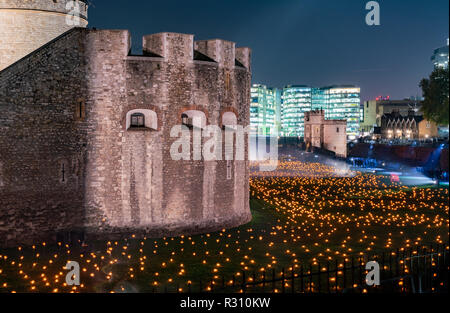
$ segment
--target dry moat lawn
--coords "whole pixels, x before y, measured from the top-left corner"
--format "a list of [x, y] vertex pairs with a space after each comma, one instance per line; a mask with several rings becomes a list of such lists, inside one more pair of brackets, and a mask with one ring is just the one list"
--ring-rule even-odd
[[[448, 243], [449, 218], [448, 187], [439, 187], [434, 186], [415, 188], [401, 186], [381, 176], [359, 174], [353, 177], [318, 177], [314, 178], [298, 177], [255, 177], [251, 179], [251, 202], [253, 221], [244, 226], [215, 233], [189, 237], [154, 239], [129, 238], [125, 240], [90, 243], [88, 247], [50, 246], [38, 243], [33, 247], [0, 250], [0, 292], [117, 292], [126, 291], [153, 292], [174, 291], [178, 288], [184, 292], [189, 291], [189, 284], [194, 291], [201, 284], [206, 291], [214, 281], [214, 286], [229, 282], [233, 274], [238, 280], [243, 270], [261, 275], [264, 271], [270, 274], [275, 267], [277, 275], [283, 269], [297, 269], [302, 265], [349, 260], [353, 256], [377, 254], [429, 244]], [[66, 272], [63, 267], [69, 259], [79, 262], [82, 270], [81, 279], [82, 286], [77, 287], [65, 287]]]

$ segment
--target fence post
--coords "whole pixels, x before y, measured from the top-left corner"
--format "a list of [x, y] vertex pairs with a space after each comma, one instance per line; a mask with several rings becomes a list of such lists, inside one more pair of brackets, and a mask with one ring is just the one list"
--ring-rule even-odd
[[363, 289], [361, 289], [363, 285], [363, 259], [361, 256], [359, 259], [359, 285], [361, 290]]
[[338, 292], [338, 269], [339, 263], [338, 265], [338, 261], [336, 258], [335, 263], [335, 290], [337, 294]]
[[272, 292], [275, 292], [276, 287], [275, 282], [275, 270], [273, 267], [272, 272]]
[[351, 262], [351, 273], [352, 283], [352, 287], [353, 289], [355, 284], [354, 273], [354, 268], [355, 270], [354, 263], [354, 258], [352, 255]]
[[312, 271], [312, 265], [310, 262], [309, 269], [309, 293], [312, 293], [312, 282], [313, 278]]
[[346, 288], [346, 282], [347, 284], [346, 279], [346, 260], [344, 257], [343, 266], [343, 290], [347, 289]]
[[389, 255], [389, 273], [390, 271], [389, 278], [392, 279], [393, 277], [392, 261], [392, 252], [390, 252]]
[[424, 289], [427, 290], [428, 286], [428, 279], [427, 262], [427, 258], [426, 254], [427, 252], [427, 248], [425, 247], [423, 247], [422, 253], [424, 260], [424, 280], [423, 278], [424, 284]]
[[399, 260], [400, 262], [399, 257], [399, 250], [397, 247], [396, 254], [396, 277], [399, 277], [399, 265], [400, 263]]
[[285, 270], [286, 269], [282, 268], [282, 293], [285, 293]]
[[328, 261], [327, 262], [327, 268], [326, 266], [327, 273], [326, 271], [327, 275], [327, 292], [330, 293], [331, 293], [330, 286], [330, 265]]
[[303, 265], [301, 265], [300, 272], [300, 292], [303, 293], [304, 289], [303, 271]]
[[321, 266], [319, 261], [318, 264], [318, 292], [321, 293]]
[[291, 271], [291, 289], [292, 293], [295, 293], [295, 287], [294, 285], [295, 281], [295, 277], [294, 266], [292, 266]]
[[264, 268], [263, 275], [263, 280], [262, 284], [263, 286], [263, 293], [265, 290], [266, 277], [266, 273]]

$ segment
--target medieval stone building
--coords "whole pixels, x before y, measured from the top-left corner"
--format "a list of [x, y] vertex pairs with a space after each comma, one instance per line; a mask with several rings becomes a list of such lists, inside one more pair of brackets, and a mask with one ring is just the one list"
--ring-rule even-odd
[[337, 156], [345, 158], [347, 157], [347, 120], [325, 120], [325, 114], [323, 110], [317, 110], [315, 111], [305, 112], [305, 143], [308, 150], [312, 150], [313, 148], [324, 149], [333, 153]]
[[[231, 124], [248, 125], [251, 72], [249, 48], [236, 48], [233, 42], [221, 40], [194, 41], [193, 35], [174, 33], [162, 33], [144, 36], [142, 55], [132, 55], [130, 33], [125, 30], [94, 30], [81, 27], [68, 28], [63, 17], [66, 0], [36, 0], [30, 1], [0, 0], [0, 246], [61, 238], [71, 233], [81, 233], [91, 238], [108, 234], [141, 233], [150, 236], [163, 236], [211, 231], [243, 224], [250, 220], [248, 159], [240, 161], [173, 160], [170, 152], [172, 144], [178, 139], [170, 130], [197, 116], [202, 122], [202, 126]], [[87, 8], [83, 2], [82, 22], [87, 18]], [[36, 18], [35, 25], [27, 24], [33, 14]], [[247, 157], [248, 144], [246, 139], [245, 148]], [[29, 39], [34, 42], [20, 43]]]

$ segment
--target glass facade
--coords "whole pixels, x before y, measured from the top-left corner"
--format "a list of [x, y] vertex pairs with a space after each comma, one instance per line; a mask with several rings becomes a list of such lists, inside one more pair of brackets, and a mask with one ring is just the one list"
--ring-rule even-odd
[[448, 39], [447, 41], [447, 45], [438, 49], [435, 50], [431, 59], [433, 63], [435, 68], [443, 68], [447, 69], [449, 64], [449, 50]]
[[250, 120], [253, 132], [262, 135], [266, 135], [275, 134], [276, 129], [281, 136], [288, 137], [304, 137], [304, 113], [313, 110], [325, 110], [325, 119], [347, 120], [347, 135], [351, 138], [359, 135], [361, 118], [360, 101], [360, 88], [353, 86], [334, 86], [319, 88], [314, 88], [302, 85], [291, 85], [287, 86], [282, 90], [275, 88], [269, 88], [263, 85], [253, 85], [251, 91]]
[[323, 109], [325, 112], [325, 119], [343, 120], [347, 120], [347, 135], [350, 137], [355, 137], [359, 135], [360, 123], [360, 88], [353, 86], [329, 86], [331, 87], [314, 88], [312, 95], [312, 109], [315, 110]]
[[265, 135], [278, 134], [281, 126], [281, 90], [276, 88], [271, 88], [264, 85], [253, 85], [251, 89], [250, 121], [251, 128], [253, 133], [261, 135]]
[[307, 112], [311, 110], [311, 88], [307, 86], [291, 86], [293, 85], [283, 88], [281, 122], [282, 127], [281, 134], [286, 137], [304, 137], [304, 112]]

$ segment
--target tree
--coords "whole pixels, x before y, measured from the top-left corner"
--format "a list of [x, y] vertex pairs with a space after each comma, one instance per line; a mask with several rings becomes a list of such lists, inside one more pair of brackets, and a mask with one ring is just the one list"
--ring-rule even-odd
[[423, 79], [420, 83], [420, 87], [422, 88], [424, 99], [421, 110], [423, 113], [426, 119], [434, 122], [438, 125], [449, 125], [449, 69], [437, 68], [430, 75], [429, 79]]

